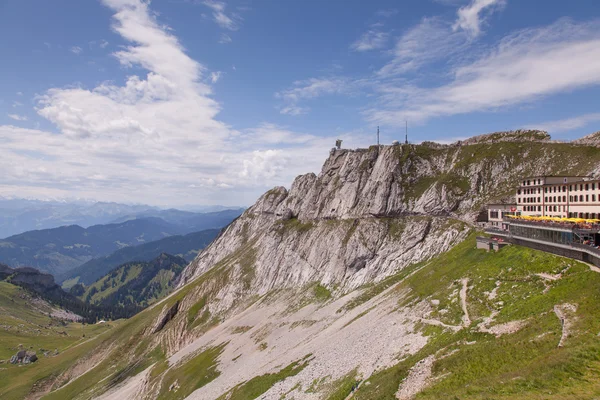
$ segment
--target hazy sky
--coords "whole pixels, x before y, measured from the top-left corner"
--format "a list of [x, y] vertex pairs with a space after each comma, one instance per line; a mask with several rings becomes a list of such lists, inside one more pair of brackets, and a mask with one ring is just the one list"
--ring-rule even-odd
[[45, 198], [80, 197], [107, 201], [138, 202], [156, 205], [207, 204], [246, 205], [273, 185], [289, 186], [298, 173], [317, 172], [337, 137], [348, 147], [365, 146], [374, 143], [376, 126], [381, 125], [383, 143], [403, 138], [404, 120], [409, 119], [411, 141], [450, 141], [482, 133], [528, 127], [546, 129], [557, 139], [575, 138], [600, 129], [600, 10], [597, 0], [404, 0], [237, 0], [225, 1], [205, 0], [52, 0], [0, 0], [0, 195]]

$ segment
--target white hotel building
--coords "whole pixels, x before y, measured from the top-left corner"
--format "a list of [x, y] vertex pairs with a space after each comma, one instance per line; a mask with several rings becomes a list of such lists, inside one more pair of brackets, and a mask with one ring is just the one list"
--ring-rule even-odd
[[516, 199], [517, 214], [533, 216], [546, 216], [567, 218], [572, 217], [591, 219], [600, 219], [600, 180], [581, 176], [543, 176], [524, 179], [517, 190]]

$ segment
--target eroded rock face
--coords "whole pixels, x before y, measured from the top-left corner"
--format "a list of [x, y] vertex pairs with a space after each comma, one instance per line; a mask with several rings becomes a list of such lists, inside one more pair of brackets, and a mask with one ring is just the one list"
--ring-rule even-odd
[[[245, 268], [253, 270], [252, 279], [245, 279], [253, 294], [263, 294], [272, 289], [317, 282], [349, 289], [384, 278], [408, 265], [437, 255], [465, 237], [467, 229], [456, 222], [474, 223], [482, 208], [490, 201], [511, 200], [517, 183], [522, 176], [550, 174], [559, 171], [578, 173], [600, 163], [600, 154], [593, 160], [587, 160], [589, 152], [573, 153], [573, 145], [547, 142], [548, 133], [537, 131], [517, 131], [487, 135], [471, 139], [470, 145], [413, 145], [373, 146], [369, 149], [347, 150], [332, 150], [319, 175], [308, 174], [297, 177], [289, 189], [277, 187], [267, 192], [187, 267], [183, 274], [182, 285], [233, 255], [245, 251]], [[235, 298], [232, 291], [226, 298]], [[228, 264], [238, 265], [229, 258]]]
[[156, 333], [162, 330], [166, 325], [170, 321], [177, 315], [179, 308], [180, 303], [178, 300], [175, 304], [170, 307], [165, 306], [165, 307], [157, 319], [155, 324], [151, 331], [152, 333]]

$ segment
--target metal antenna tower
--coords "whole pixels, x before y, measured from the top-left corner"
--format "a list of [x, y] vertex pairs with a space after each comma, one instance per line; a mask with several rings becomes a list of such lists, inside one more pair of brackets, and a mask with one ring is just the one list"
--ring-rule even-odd
[[380, 135], [379, 126], [377, 126], [377, 143], [378, 147], [380, 143], [379, 137], [380, 139]]
[[407, 121], [405, 121], [406, 125], [405, 138], [405, 144], [408, 144], [408, 128]]

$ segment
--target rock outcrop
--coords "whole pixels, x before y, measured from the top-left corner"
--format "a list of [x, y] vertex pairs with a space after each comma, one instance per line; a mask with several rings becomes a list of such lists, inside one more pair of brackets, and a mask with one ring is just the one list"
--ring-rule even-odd
[[487, 202], [513, 197], [516, 184], [522, 176], [567, 173], [589, 173], [600, 161], [600, 152], [575, 151], [573, 145], [561, 143], [546, 143], [550, 136], [540, 131], [518, 131], [486, 135], [463, 142], [469, 145], [411, 145], [373, 146], [369, 149], [333, 150], [318, 176], [312, 173], [297, 177], [289, 189], [277, 187], [267, 192], [187, 267], [183, 274], [181, 286], [228, 258], [231, 265], [237, 254], [247, 253], [244, 263], [253, 271], [253, 278], [249, 284], [259, 295], [275, 288], [302, 285], [313, 281], [350, 288], [382, 279], [409, 264], [433, 257], [463, 238], [466, 231], [458, 222], [473, 223]]
[[600, 131], [593, 133], [585, 136], [579, 139], [573, 141], [572, 143], [582, 145], [592, 146], [596, 146], [600, 147]]

